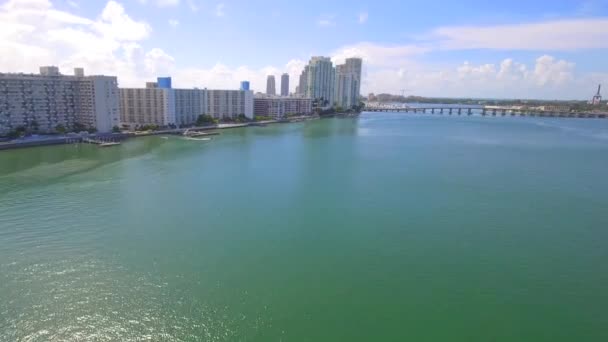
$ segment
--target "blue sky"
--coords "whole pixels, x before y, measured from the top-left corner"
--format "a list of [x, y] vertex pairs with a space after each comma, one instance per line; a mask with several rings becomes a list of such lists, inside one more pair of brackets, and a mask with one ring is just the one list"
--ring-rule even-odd
[[112, 0], [108, 1], [60, 0], [0, 0], [0, 49], [10, 52], [0, 58], [3, 71], [35, 71], [39, 64], [58, 64], [67, 74], [72, 67], [82, 66], [90, 72], [117, 75], [121, 85], [135, 86], [160, 75], [172, 75], [177, 86], [185, 87], [234, 88], [240, 79], [249, 79], [256, 90], [262, 90], [266, 74], [290, 73], [294, 91], [297, 75], [311, 55], [329, 55], [337, 62], [349, 56], [364, 57], [363, 92], [386, 92], [436, 96], [507, 97], [582, 99], [590, 97], [599, 82], [608, 82], [608, 0], [582, 1], [513, 1], [503, 2], [481, 1], [331, 1], [153, 0]]

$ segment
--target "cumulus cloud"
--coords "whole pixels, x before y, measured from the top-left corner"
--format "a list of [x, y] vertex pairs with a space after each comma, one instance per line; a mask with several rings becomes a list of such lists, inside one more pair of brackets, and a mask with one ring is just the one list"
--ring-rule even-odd
[[185, 87], [197, 87], [202, 88], [206, 87], [224, 89], [235, 89], [241, 81], [245, 80], [250, 81], [252, 90], [261, 92], [265, 91], [266, 79], [267, 75], [274, 75], [279, 80], [281, 73], [288, 73], [290, 77], [290, 91], [294, 92], [299, 79], [299, 76], [303, 68], [306, 63], [301, 60], [291, 60], [284, 65], [279, 67], [273, 66], [268, 66], [256, 69], [246, 66], [241, 66], [233, 68], [221, 63], [216, 64], [210, 68], [188, 68], [175, 70], [174, 74], [175, 83]]
[[369, 42], [362, 42], [356, 44], [345, 46], [331, 53], [332, 59], [335, 63], [342, 63], [346, 58], [355, 57], [359, 57], [364, 59], [366, 64], [376, 66], [399, 66], [403, 64], [408, 64], [408, 58], [423, 54], [430, 50], [422, 46], [412, 45], [389, 45], [377, 44]]
[[149, 37], [152, 31], [147, 23], [131, 18], [125, 11], [122, 5], [114, 1], [109, 1], [96, 19], [90, 19], [55, 9], [49, 0], [11, 0], [0, 6], [0, 63], [6, 71], [36, 72], [39, 65], [58, 65], [64, 69], [82, 66], [86, 67], [88, 73], [120, 75], [127, 83], [138, 79], [138, 64], [142, 61], [135, 58], [145, 55], [139, 43]]
[[[489, 98], [504, 97], [535, 98], [585, 98], [590, 91], [586, 88], [591, 84], [584, 75], [577, 78], [575, 71], [575, 64], [564, 60], [560, 60], [548, 55], [543, 55], [536, 59], [534, 64], [530, 66], [516, 61], [510, 58], [505, 59], [498, 63], [473, 64], [469, 62], [465, 62], [453, 68], [447, 68], [440, 70], [433, 70], [427, 65], [413, 64], [406, 68], [370, 68], [362, 85], [364, 93], [368, 91], [398, 93], [398, 89], [408, 89], [412, 94], [430, 96], [469, 97]], [[597, 74], [595, 79], [599, 81], [607, 75]]]
[[178, 26], [180, 22], [178, 20], [174, 19], [170, 19], [168, 22], [168, 23], [171, 27], [176, 28]]

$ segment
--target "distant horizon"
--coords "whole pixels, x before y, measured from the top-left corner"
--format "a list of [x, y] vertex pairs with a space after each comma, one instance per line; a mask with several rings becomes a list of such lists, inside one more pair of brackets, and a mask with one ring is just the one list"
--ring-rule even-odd
[[[428, 99], [435, 99], [439, 100], [443, 99], [450, 100], [462, 100], [485, 101], [535, 101], [558, 102], [587, 102], [587, 99], [551, 99], [529, 98], [488, 98], [466, 97], [443, 97], [431, 96], [409, 95], [405, 95], [405, 99], [412, 97], [418, 97]], [[375, 97], [382, 94], [387, 94], [393, 96], [402, 96], [398, 94], [380, 93], [374, 93]], [[369, 94], [366, 95], [362, 94], [363, 97], [368, 98]]]

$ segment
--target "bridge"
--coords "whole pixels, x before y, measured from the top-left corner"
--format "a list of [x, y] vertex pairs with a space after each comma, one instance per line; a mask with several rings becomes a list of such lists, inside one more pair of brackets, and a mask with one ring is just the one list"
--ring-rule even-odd
[[608, 113], [579, 112], [563, 111], [554, 111], [514, 107], [488, 106], [479, 107], [479, 106], [472, 107], [464, 106], [431, 106], [416, 107], [389, 105], [374, 105], [366, 106], [362, 111], [371, 112], [392, 112], [422, 114], [455, 115], [465, 115], [470, 116], [474, 114], [478, 114], [484, 116], [491, 116], [548, 117], [571, 118], [608, 118]]

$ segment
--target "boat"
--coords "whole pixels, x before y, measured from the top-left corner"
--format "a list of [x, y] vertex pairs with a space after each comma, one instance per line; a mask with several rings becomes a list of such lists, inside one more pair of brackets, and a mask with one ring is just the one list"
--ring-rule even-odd
[[105, 142], [100, 144], [97, 146], [102, 147], [108, 147], [120, 145], [122, 144], [119, 142]]
[[203, 136], [214, 135], [216, 134], [205, 132], [193, 131], [189, 129], [188, 129], [181, 134], [185, 137], [198, 137]]
[[188, 136], [184, 137], [185, 140], [198, 141], [210, 141], [213, 139], [211, 138], [199, 138]]

